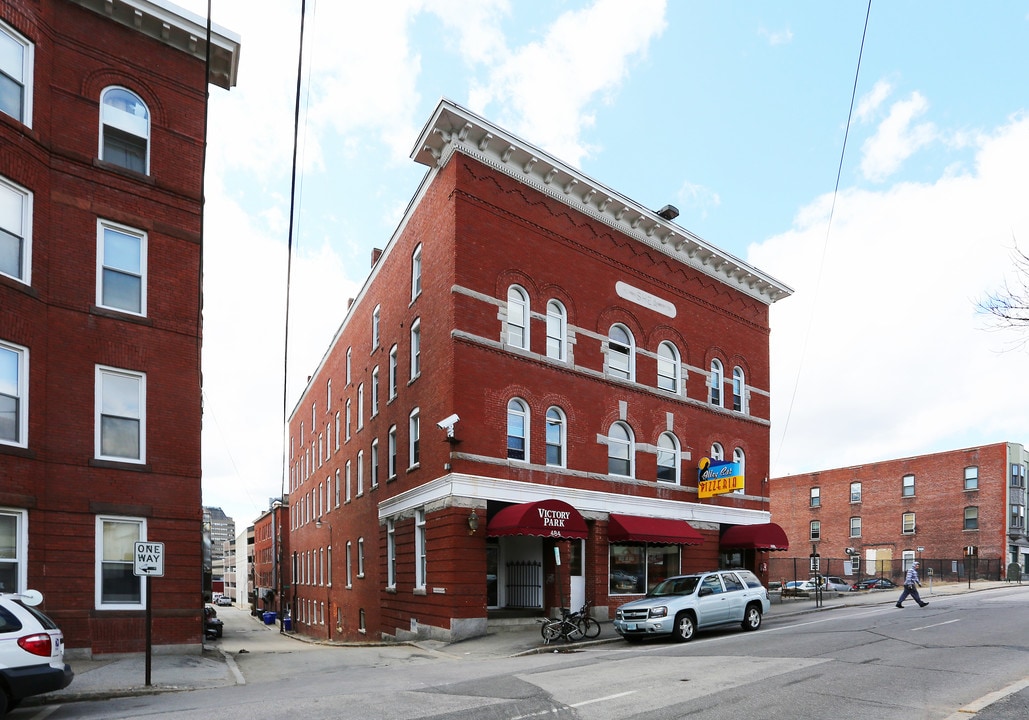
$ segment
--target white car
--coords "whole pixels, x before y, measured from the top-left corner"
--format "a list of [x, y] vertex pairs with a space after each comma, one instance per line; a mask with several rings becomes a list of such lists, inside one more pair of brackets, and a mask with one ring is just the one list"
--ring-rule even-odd
[[20, 594], [0, 594], [0, 717], [17, 706], [23, 698], [63, 689], [70, 684], [74, 676], [72, 669], [64, 661], [64, 635], [53, 620], [36, 608], [43, 600], [39, 591], [29, 590]]

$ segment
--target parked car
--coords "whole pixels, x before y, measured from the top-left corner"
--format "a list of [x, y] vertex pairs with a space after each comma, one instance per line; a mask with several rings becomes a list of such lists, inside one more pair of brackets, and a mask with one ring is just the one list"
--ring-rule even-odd
[[890, 589], [898, 587], [896, 583], [886, 578], [869, 578], [856, 583], [850, 587], [852, 591], [883, 589]]
[[767, 591], [756, 576], [748, 570], [720, 570], [671, 577], [657, 584], [644, 598], [627, 603], [617, 608], [613, 625], [617, 632], [629, 642], [637, 642], [647, 637], [670, 636], [682, 642], [692, 639], [696, 630], [739, 623], [746, 630], [756, 630], [761, 626], [763, 614], [768, 611], [770, 603]]
[[216, 606], [232, 606], [232, 600], [228, 596], [222, 595], [217, 598], [215, 602]]
[[845, 582], [842, 578], [835, 576], [817, 576], [810, 578], [809, 582], [822, 585], [823, 591], [848, 592], [851, 588], [851, 583]]
[[23, 698], [63, 689], [73, 681], [74, 674], [70, 666], [64, 662], [64, 635], [55, 622], [37, 608], [43, 598], [38, 591], [29, 590], [20, 594], [0, 594], [0, 717], [17, 706]]
[[223, 634], [223, 621], [217, 617], [217, 610], [210, 604], [204, 606], [205, 620], [205, 636], [209, 639], [221, 638]]
[[804, 596], [812, 594], [816, 591], [816, 583], [807, 579], [806, 581], [789, 581], [782, 586], [781, 591], [783, 596]]

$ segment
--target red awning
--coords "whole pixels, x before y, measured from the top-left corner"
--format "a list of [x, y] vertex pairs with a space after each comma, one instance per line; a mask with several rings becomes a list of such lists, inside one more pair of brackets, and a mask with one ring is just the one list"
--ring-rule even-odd
[[567, 503], [554, 499], [538, 501], [509, 506], [497, 512], [488, 524], [487, 535], [492, 537], [516, 535], [523, 535], [577, 539], [587, 539], [588, 530], [584, 519], [576, 509]]
[[628, 541], [690, 545], [703, 544], [703, 536], [685, 521], [665, 518], [656, 518], [611, 514], [609, 518], [608, 539], [615, 542]]
[[722, 548], [767, 550], [777, 551], [784, 551], [789, 549], [789, 541], [783, 529], [775, 523], [765, 523], [767, 524], [739, 525], [730, 527], [721, 536], [720, 544]]

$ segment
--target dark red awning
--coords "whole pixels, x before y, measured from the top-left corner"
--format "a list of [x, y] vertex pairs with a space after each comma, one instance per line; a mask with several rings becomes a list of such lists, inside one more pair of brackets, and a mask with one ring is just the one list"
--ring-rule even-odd
[[665, 518], [656, 518], [611, 514], [609, 518], [608, 535], [609, 541], [630, 541], [690, 545], [703, 544], [703, 536], [685, 521]]
[[783, 529], [775, 523], [764, 523], [766, 524], [740, 525], [729, 527], [721, 536], [720, 543], [721, 548], [768, 550], [777, 551], [784, 551], [789, 549], [789, 541]]
[[509, 506], [497, 512], [488, 524], [487, 535], [493, 537], [501, 536], [522, 535], [576, 539], [587, 539], [588, 530], [584, 519], [576, 509], [567, 503], [554, 499], [538, 501]]

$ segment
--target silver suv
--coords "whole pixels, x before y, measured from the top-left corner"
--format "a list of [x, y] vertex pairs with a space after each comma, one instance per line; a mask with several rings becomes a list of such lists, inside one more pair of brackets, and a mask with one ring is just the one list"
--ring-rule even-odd
[[670, 577], [654, 587], [644, 598], [624, 604], [616, 610], [614, 625], [617, 632], [628, 641], [635, 642], [644, 638], [670, 634], [677, 640], [683, 642], [691, 640], [698, 629], [741, 623], [744, 630], [756, 630], [761, 626], [763, 614], [768, 611], [770, 604], [768, 593], [755, 574], [745, 569], [714, 571]]
[[64, 646], [63, 633], [50, 618], [34, 607], [42, 602], [42, 596], [38, 591], [29, 590], [21, 594], [0, 594], [0, 716], [17, 706], [23, 698], [63, 689], [70, 684], [74, 676], [70, 666], [64, 663]]

